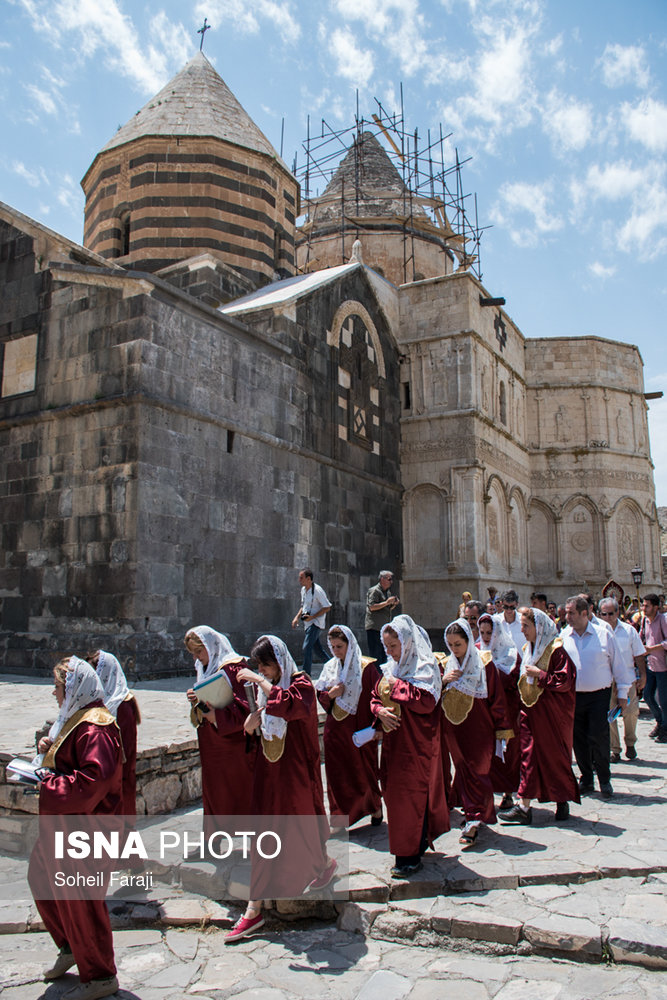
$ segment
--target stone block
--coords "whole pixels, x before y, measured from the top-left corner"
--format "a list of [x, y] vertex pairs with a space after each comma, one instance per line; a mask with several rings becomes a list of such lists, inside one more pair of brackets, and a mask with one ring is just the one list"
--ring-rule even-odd
[[547, 916], [532, 919], [524, 925], [523, 932], [525, 938], [535, 947], [553, 951], [569, 952], [578, 952], [588, 955], [601, 955], [602, 951], [600, 928], [588, 920], [558, 915], [546, 915]]
[[181, 783], [178, 777], [174, 775], [170, 775], [151, 779], [142, 786], [141, 793], [145, 803], [147, 814], [152, 815], [171, 812], [177, 806], [181, 793]]
[[428, 930], [430, 926], [430, 920], [428, 916], [418, 915], [409, 915], [397, 910], [382, 913], [375, 918], [370, 931], [370, 936], [377, 939], [393, 940], [402, 939], [413, 939], [418, 931]]
[[483, 906], [464, 906], [456, 908], [451, 917], [451, 936], [516, 945], [520, 939], [523, 926], [521, 921], [492, 911], [488, 908]]
[[408, 978], [387, 970], [380, 970], [373, 973], [357, 995], [356, 1000], [400, 1000], [407, 995], [413, 985]]
[[370, 902], [347, 902], [338, 906], [338, 920], [337, 925], [340, 930], [360, 933], [366, 936], [370, 933], [373, 923], [378, 916], [385, 912], [386, 906]]
[[652, 968], [667, 969], [667, 931], [664, 925], [654, 925], [618, 917], [611, 920], [608, 926], [608, 944], [615, 962], [627, 962], [646, 966]]

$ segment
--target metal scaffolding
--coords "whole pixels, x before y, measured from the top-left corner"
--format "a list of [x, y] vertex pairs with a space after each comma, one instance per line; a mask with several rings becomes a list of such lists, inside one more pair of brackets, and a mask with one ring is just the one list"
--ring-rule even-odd
[[334, 176], [344, 156], [352, 150], [354, 157], [354, 182], [348, 190], [343, 183], [334, 200], [339, 203], [342, 249], [345, 245], [346, 226], [355, 231], [357, 239], [364, 233], [359, 218], [360, 203], [363, 199], [363, 173], [362, 136], [369, 131], [377, 138], [402, 180], [403, 281], [415, 281], [415, 211], [425, 212], [439, 237], [458, 262], [458, 270], [470, 270], [482, 281], [480, 250], [482, 234], [489, 226], [479, 226], [477, 196], [464, 191], [462, 167], [472, 158], [461, 159], [456, 147], [454, 163], [445, 164], [445, 143], [452, 133], [444, 134], [441, 124], [434, 139], [429, 128], [425, 143], [421, 140], [418, 129], [410, 130], [406, 127], [402, 83], [400, 89], [400, 112], [390, 114], [375, 97], [376, 110], [370, 118], [360, 116], [358, 91], [354, 124], [343, 129], [335, 129], [322, 117], [319, 134], [311, 134], [311, 122], [308, 116], [306, 140], [301, 144], [305, 160], [300, 166], [296, 154], [292, 170], [302, 186], [302, 204], [306, 217], [300, 228], [306, 243], [306, 255], [301, 270], [308, 271], [311, 265], [311, 242], [315, 233], [318, 214], [335, 196], [323, 197], [324, 191]]

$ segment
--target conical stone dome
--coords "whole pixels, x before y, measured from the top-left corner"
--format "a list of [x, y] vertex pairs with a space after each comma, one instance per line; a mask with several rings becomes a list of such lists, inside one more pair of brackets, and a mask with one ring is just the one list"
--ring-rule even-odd
[[265, 154], [276, 160], [280, 159], [276, 150], [254, 122], [202, 52], [198, 52], [184, 68], [132, 117], [103, 148], [103, 152], [145, 136], [209, 136]]
[[418, 197], [410, 195], [401, 175], [378, 139], [372, 132], [366, 131], [359, 136], [348, 150], [322, 194], [310, 198], [308, 204], [309, 219], [297, 234], [297, 260], [300, 270], [314, 270], [348, 261], [355, 239], [362, 238], [365, 262], [395, 284], [451, 273], [454, 258], [447, 244], [451, 229], [437, 225], [429, 216]]
[[[163, 272], [172, 280], [175, 266], [196, 257], [213, 258], [213, 266], [243, 276], [243, 292], [281, 276], [294, 275], [294, 226], [298, 208], [298, 184], [275, 150], [204, 55], [199, 51], [167, 85], [125, 124], [100, 151], [81, 182], [87, 199], [83, 245], [132, 268]], [[233, 297], [232, 280], [227, 297]]]

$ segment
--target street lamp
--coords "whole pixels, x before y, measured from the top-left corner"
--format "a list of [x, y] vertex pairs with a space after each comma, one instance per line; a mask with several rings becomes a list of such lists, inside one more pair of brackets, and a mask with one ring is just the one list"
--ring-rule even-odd
[[638, 608], [641, 608], [640, 587], [642, 583], [644, 571], [638, 564], [631, 571], [631, 573], [636, 590]]

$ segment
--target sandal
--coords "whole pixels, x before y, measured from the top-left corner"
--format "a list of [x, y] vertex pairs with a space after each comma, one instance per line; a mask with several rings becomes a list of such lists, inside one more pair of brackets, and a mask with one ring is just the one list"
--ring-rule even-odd
[[465, 847], [470, 847], [475, 844], [478, 834], [478, 827], [476, 826], [468, 831], [464, 830], [459, 837], [459, 844]]

